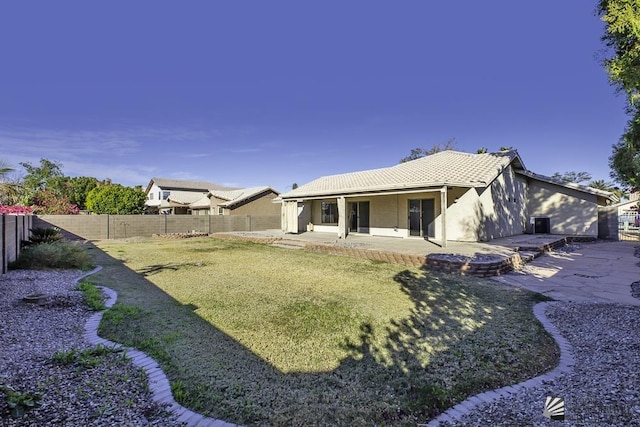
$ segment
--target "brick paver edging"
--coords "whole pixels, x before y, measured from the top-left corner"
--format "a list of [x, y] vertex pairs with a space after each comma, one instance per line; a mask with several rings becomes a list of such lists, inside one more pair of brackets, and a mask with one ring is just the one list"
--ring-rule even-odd
[[[99, 337], [97, 331], [104, 312], [100, 311], [92, 315], [85, 324], [84, 338], [93, 345], [101, 345], [124, 350], [126, 357], [130, 359], [134, 365], [143, 369], [147, 374], [150, 391], [155, 402], [167, 406], [167, 410], [175, 415], [180, 425], [198, 427], [238, 427], [238, 425], [203, 416], [180, 405], [174, 400], [168, 379], [156, 361], [143, 352]], [[97, 286], [106, 297], [104, 305], [107, 309], [113, 306], [117, 299], [117, 293], [113, 290], [104, 286]], [[76, 283], [84, 278], [101, 270], [101, 265], [76, 279]]]
[[545, 313], [545, 312], [550, 303], [542, 302], [535, 305], [533, 309], [534, 314], [548, 332], [552, 335], [559, 347], [561, 353], [559, 365], [554, 369], [547, 373], [517, 384], [482, 393], [471, 397], [449, 409], [425, 425], [428, 427], [438, 427], [443, 422], [452, 422], [457, 421], [463, 416], [478, 406], [490, 403], [500, 398], [509, 396], [523, 389], [532, 388], [541, 385], [543, 382], [555, 379], [561, 375], [571, 372], [575, 363], [573, 347], [560, 333], [556, 327], [550, 322]]

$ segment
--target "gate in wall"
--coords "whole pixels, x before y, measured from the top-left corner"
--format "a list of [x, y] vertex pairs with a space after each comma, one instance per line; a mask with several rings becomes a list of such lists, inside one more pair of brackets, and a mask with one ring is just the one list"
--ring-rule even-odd
[[640, 215], [637, 211], [627, 212], [618, 215], [618, 240], [623, 241], [640, 241]]

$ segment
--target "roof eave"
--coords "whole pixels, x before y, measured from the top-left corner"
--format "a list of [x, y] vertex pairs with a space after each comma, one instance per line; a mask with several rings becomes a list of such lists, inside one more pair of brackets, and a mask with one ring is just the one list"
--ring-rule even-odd
[[350, 197], [361, 195], [367, 193], [377, 193], [384, 194], [390, 192], [401, 192], [405, 189], [407, 193], [422, 189], [427, 190], [439, 189], [443, 187], [481, 188], [487, 187], [487, 183], [483, 182], [469, 183], [463, 183], [449, 182], [447, 183], [431, 183], [427, 185], [421, 183], [398, 186], [362, 187], [349, 189], [325, 191], [320, 191], [297, 194], [284, 194], [280, 196], [283, 201], [289, 199], [299, 199], [325, 197]]

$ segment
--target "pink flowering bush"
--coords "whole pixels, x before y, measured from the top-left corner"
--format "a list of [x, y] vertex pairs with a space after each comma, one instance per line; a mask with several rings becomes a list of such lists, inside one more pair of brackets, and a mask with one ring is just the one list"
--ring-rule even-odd
[[32, 208], [27, 206], [11, 205], [0, 205], [0, 214], [31, 214], [32, 212]]

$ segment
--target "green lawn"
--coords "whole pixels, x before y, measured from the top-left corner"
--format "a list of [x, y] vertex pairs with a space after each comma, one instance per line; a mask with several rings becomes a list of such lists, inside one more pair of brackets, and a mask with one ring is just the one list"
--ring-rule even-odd
[[556, 366], [559, 350], [532, 314], [531, 307], [541, 299], [541, 295], [500, 285], [495, 281], [436, 275], [416, 269], [372, 261], [289, 250], [243, 242], [202, 238], [198, 239], [106, 241], [97, 243], [96, 262], [105, 268], [89, 280], [118, 290], [118, 304], [105, 314], [100, 330], [102, 336], [150, 352], [160, 363], [172, 382], [175, 398], [186, 406], [212, 417], [247, 425], [312, 425], [317, 424], [368, 425], [421, 423], [471, 394], [524, 380]]

